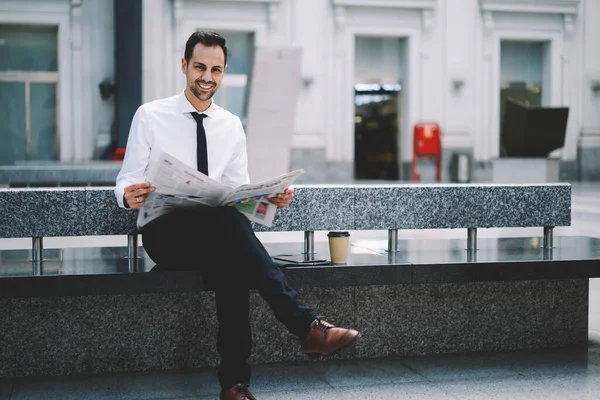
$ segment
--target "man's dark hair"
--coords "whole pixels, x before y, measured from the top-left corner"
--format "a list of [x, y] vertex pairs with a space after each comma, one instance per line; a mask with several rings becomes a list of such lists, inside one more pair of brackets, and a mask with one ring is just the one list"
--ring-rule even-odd
[[204, 31], [196, 31], [187, 39], [184, 55], [187, 64], [189, 62], [192, 56], [194, 47], [199, 43], [200, 43], [208, 47], [219, 46], [223, 50], [225, 63], [224, 67], [226, 66], [228, 54], [227, 50], [226, 41], [220, 34], [214, 32]]

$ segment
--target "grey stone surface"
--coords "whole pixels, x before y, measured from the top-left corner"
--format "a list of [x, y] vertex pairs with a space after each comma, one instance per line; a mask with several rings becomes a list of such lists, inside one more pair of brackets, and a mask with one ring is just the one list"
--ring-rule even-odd
[[[325, 288], [303, 288], [299, 290], [300, 300], [332, 324], [358, 328], [363, 336], [355, 346], [337, 355], [332, 359], [371, 358], [392, 355], [421, 355], [576, 346], [585, 347], [587, 343], [587, 280], [564, 280], [452, 284], [373, 286]], [[3, 345], [0, 355], [0, 377], [181, 369], [216, 365], [216, 319], [212, 292], [44, 298], [0, 299], [0, 341]], [[257, 292], [251, 291], [251, 320], [254, 348], [250, 363], [296, 362], [305, 363], [311, 360], [301, 352], [299, 341], [276, 318]]]
[[[283, 365], [279, 364], [276, 369], [271, 366], [260, 366], [253, 368], [251, 386], [253, 393], [277, 391], [285, 388], [286, 391], [291, 392], [308, 387], [314, 390], [325, 389], [330, 388], [330, 385], [318, 375], [307, 365]], [[264, 397], [258, 396], [262, 399]]]
[[[305, 362], [311, 360], [301, 352], [301, 347], [297, 337], [289, 333], [283, 324], [276, 319], [266, 302], [255, 292], [253, 291], [250, 306], [254, 348], [250, 363], [297, 362]], [[354, 292], [352, 288], [304, 288], [297, 291], [302, 302], [329, 322], [339, 326], [355, 326], [356, 322], [353, 312], [353, 300]], [[353, 348], [334, 356], [336, 358], [352, 358], [355, 354]]]
[[340, 361], [317, 363], [313, 365], [313, 369], [321, 376], [332, 386], [336, 388], [388, 384], [401, 384], [411, 382], [416, 382], [425, 381], [426, 379], [409, 368], [398, 360], [388, 359], [380, 359], [376, 360], [365, 360], [359, 363], [353, 363], [347, 366], [347, 361]]
[[[255, 231], [308, 231], [341, 230], [413, 229], [554, 226], [569, 226], [571, 221], [571, 186], [565, 183], [541, 185], [400, 185], [357, 186], [307, 185], [297, 187], [294, 201], [290, 207], [278, 210], [272, 227], [253, 224]], [[113, 193], [113, 188], [63, 188], [59, 189], [0, 189], [0, 210], [4, 211], [0, 220], [0, 237], [115, 235], [136, 233], [137, 211], [119, 208]]]
[[254, 225], [255, 231], [304, 231], [337, 230], [351, 229], [354, 224], [354, 192], [352, 187], [319, 186], [300, 186], [295, 189], [294, 200], [289, 208], [278, 210], [272, 227], [268, 228], [261, 225]]
[[367, 187], [357, 187], [355, 196], [357, 207], [355, 217], [355, 229], [413, 229], [517, 227], [540, 226], [568, 226], [571, 222], [571, 188], [570, 184], [556, 183], [558, 184], [534, 185], [401, 185], [375, 188]]
[[494, 282], [490, 283], [378, 286], [356, 288], [356, 316], [359, 323], [357, 327], [363, 334], [364, 338], [357, 347], [359, 358], [395, 355], [415, 355], [440, 354], [571, 346], [585, 347], [587, 343], [588, 293], [588, 280], [581, 280]]
[[9, 400], [13, 386], [11, 382], [5, 381], [0, 379], [0, 400]]
[[19, 299], [5, 299], [0, 302], [0, 341], [4, 345], [0, 354], [0, 376], [67, 375], [78, 373], [141, 371], [156, 369], [170, 369], [214, 365], [217, 359], [215, 341], [217, 324], [212, 292], [201, 293], [70, 297], [46, 299], [37, 298]]
[[189, 369], [185, 370], [162, 372], [150, 371], [152, 372], [122, 374], [118, 376], [118, 380], [122, 395], [120, 400], [157, 399], [170, 399], [182, 397], [189, 398], [192, 396], [198, 396], [218, 393], [220, 390], [220, 386], [216, 378], [214, 369]]
[[137, 233], [137, 228], [136, 223], [138, 211], [134, 210], [121, 209], [118, 205], [114, 193], [113, 188], [86, 188], [86, 201], [87, 207], [85, 215], [86, 235], [111, 235], [130, 234]]
[[39, 189], [40, 195], [43, 199], [43, 208], [39, 216], [34, 225], [34, 236], [44, 237], [59, 236], [81, 236], [85, 234], [86, 200], [85, 189], [67, 188], [58, 188], [56, 189]]
[[37, 192], [11, 189], [3, 189], [0, 194], [0, 238], [11, 238], [32, 237], [33, 235], [35, 221], [39, 218], [39, 214], [43, 208], [43, 196], [35, 194]]
[[74, 379], [67, 377], [63, 377], [50, 380], [37, 380], [25, 382], [19, 382], [14, 385], [13, 393], [10, 398], [12, 400], [121, 400], [121, 397], [116, 377], [79, 377]]

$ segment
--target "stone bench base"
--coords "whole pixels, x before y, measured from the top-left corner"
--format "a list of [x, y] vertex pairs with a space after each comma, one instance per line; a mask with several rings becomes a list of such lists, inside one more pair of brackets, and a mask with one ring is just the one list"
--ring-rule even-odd
[[[395, 355], [400, 356], [586, 346], [588, 337], [588, 279], [567, 279], [563, 280], [542, 280], [395, 285], [350, 286], [302, 288], [298, 291], [305, 302], [336, 325], [355, 327], [364, 335], [356, 346], [336, 356], [340, 358], [372, 358]], [[214, 366], [219, 362], [215, 343], [217, 323], [212, 292], [184, 292], [0, 299], [0, 344], [0, 377], [9, 377], [174, 369]], [[308, 358], [300, 352], [298, 341], [277, 321], [258, 294], [253, 291], [251, 301], [251, 317], [254, 340], [252, 363], [293, 362], [309, 362]]]

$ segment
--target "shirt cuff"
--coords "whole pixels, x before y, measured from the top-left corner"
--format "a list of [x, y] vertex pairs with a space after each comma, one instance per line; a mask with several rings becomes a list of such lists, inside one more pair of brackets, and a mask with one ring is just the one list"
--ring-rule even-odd
[[127, 208], [124, 203], [124, 192], [125, 188], [121, 186], [117, 186], [116, 188], [115, 186], [115, 194], [119, 207], [123, 208]]

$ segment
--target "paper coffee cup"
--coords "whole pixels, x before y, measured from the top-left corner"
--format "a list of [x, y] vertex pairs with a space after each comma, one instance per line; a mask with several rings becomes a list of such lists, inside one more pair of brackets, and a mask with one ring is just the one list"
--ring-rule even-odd
[[331, 260], [333, 264], [343, 264], [347, 262], [348, 249], [349, 245], [349, 240], [350, 234], [346, 231], [333, 231], [328, 233], [328, 237], [330, 253]]

